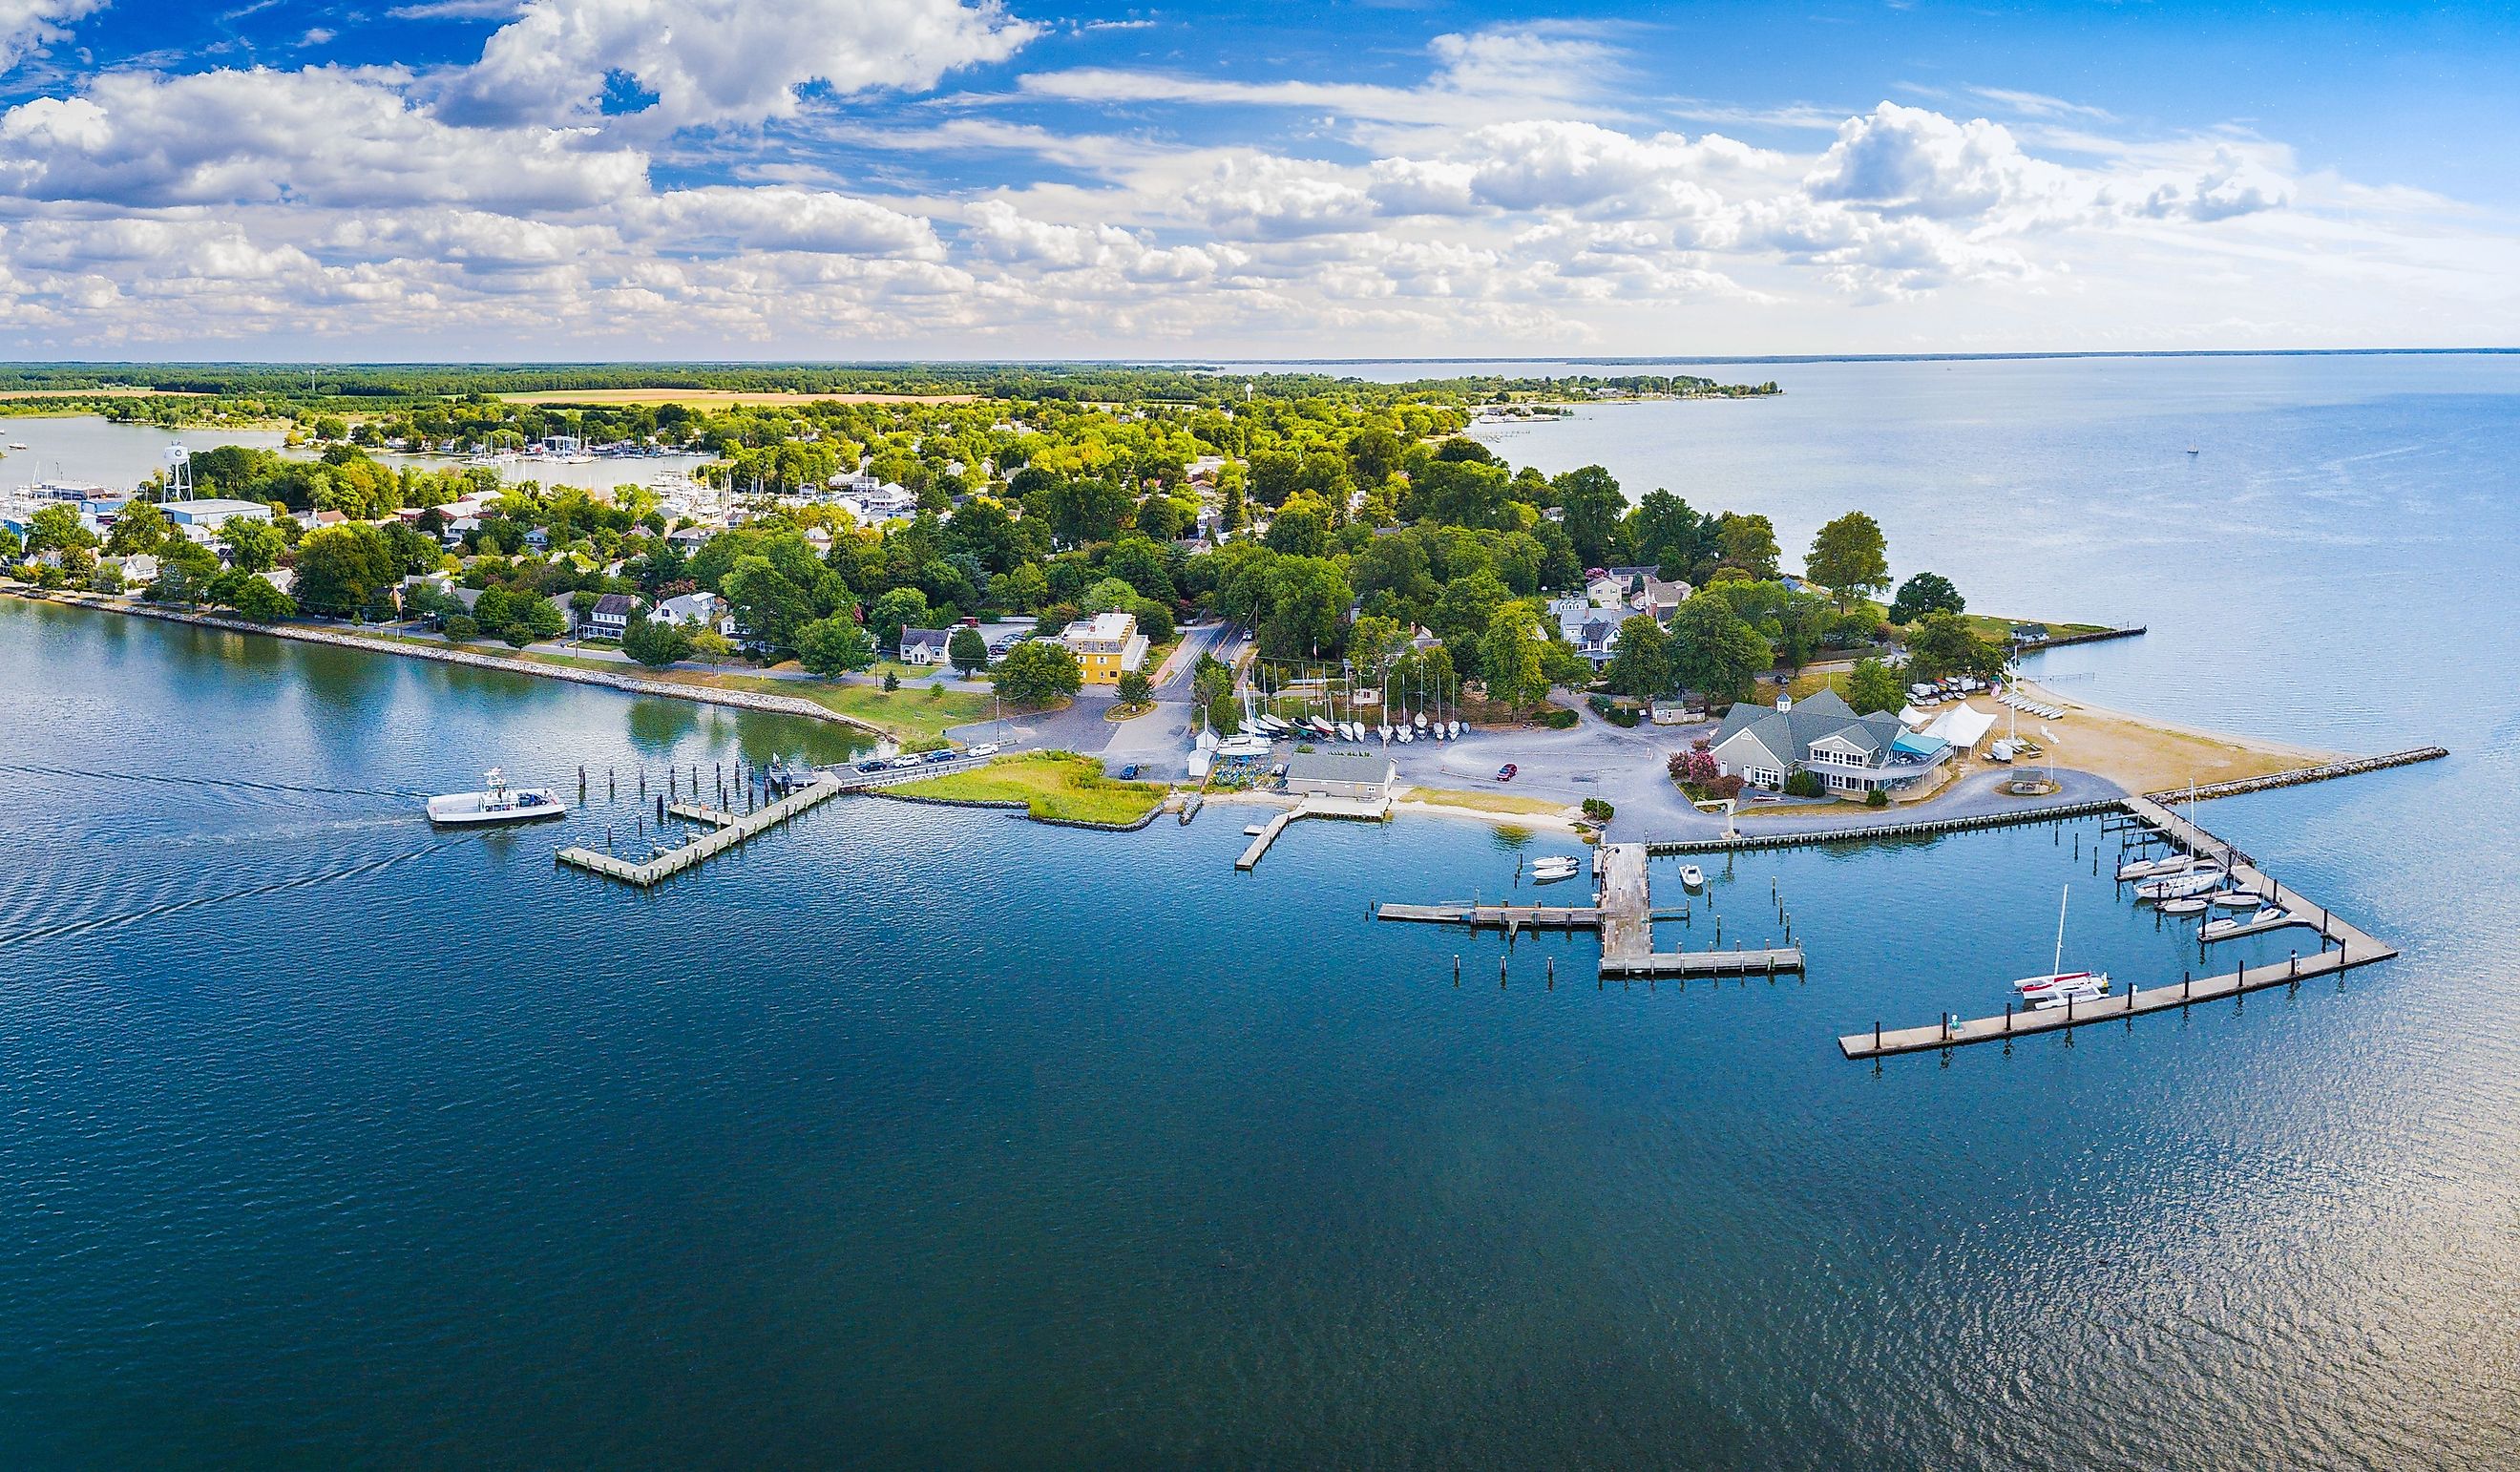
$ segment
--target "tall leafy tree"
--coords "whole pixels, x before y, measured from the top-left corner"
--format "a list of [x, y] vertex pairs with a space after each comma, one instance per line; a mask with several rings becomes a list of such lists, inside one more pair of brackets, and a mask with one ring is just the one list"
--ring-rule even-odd
[[1610, 690], [1638, 698], [1651, 698], [1667, 691], [1673, 680], [1668, 637], [1650, 614], [1638, 613], [1623, 621], [1614, 640], [1612, 657], [1602, 672]]
[[1554, 476], [1551, 483], [1563, 514], [1563, 528], [1583, 566], [1611, 565], [1624, 562], [1629, 550], [1625, 519], [1630, 506], [1616, 479], [1600, 466], [1589, 466]]
[[1001, 658], [994, 678], [997, 691], [1007, 699], [1021, 705], [1040, 706], [1061, 694], [1073, 694], [1082, 688], [1082, 672], [1072, 651], [1055, 641], [1036, 639], [1018, 644]]
[[1841, 603], [1888, 589], [1889, 581], [1885, 538], [1876, 520], [1864, 512], [1852, 511], [1825, 523], [1816, 534], [1806, 560], [1806, 571], [1810, 579], [1830, 590]]
[[1905, 704], [1905, 691], [1900, 675], [1877, 659], [1868, 657], [1856, 661], [1848, 679], [1848, 702], [1860, 715], [1898, 710]]
[[1928, 612], [1961, 613], [1965, 611], [1965, 602], [1950, 580], [1937, 573], [1927, 571], [1913, 574], [1901, 585], [1889, 611], [1889, 622], [1907, 626]]
[[844, 609], [825, 618], [811, 621], [798, 628], [795, 639], [799, 663], [812, 674], [833, 677], [869, 666], [876, 658], [876, 642], [849, 611]]
[[1684, 602], [1674, 617], [1670, 633], [1670, 651], [1674, 673], [1680, 682], [1719, 699], [1737, 698], [1755, 674], [1771, 666], [1774, 656], [1767, 640], [1722, 598], [1702, 593]]
[[1543, 661], [1542, 637], [1536, 612], [1530, 603], [1513, 600], [1495, 609], [1478, 645], [1489, 699], [1515, 708], [1536, 704], [1546, 696], [1549, 685]]

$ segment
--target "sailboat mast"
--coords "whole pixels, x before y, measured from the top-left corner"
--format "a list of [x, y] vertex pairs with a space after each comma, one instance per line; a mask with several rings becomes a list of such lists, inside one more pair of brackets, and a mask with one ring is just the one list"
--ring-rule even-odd
[[2060, 891], [2059, 920], [2057, 930], [2054, 956], [2051, 961], [2051, 976], [2061, 974], [2061, 950], [2065, 924], [2067, 900], [2070, 892], [2070, 885], [2066, 885]]

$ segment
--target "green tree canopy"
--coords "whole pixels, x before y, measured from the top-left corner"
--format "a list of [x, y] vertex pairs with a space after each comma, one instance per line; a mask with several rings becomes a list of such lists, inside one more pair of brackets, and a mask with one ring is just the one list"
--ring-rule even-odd
[[832, 678], [870, 665], [875, 661], [877, 651], [875, 640], [845, 608], [828, 617], [805, 623], [795, 631], [795, 647], [800, 664], [811, 673]]
[[1958, 614], [1965, 611], [1964, 600], [1951, 581], [1942, 575], [1928, 571], [1913, 574], [1901, 585], [1889, 611], [1889, 622], [1908, 626], [1924, 614], [1932, 612]]
[[1611, 691], [1637, 698], [1649, 699], [1665, 693], [1671, 687], [1673, 675], [1668, 637], [1650, 614], [1637, 613], [1622, 622], [1614, 639], [1612, 656], [1602, 673]]
[[1848, 702], [1860, 714], [1897, 711], [1905, 705], [1905, 690], [1900, 675], [1877, 659], [1867, 657], [1856, 661], [1848, 681]]
[[1001, 658], [994, 677], [999, 694], [1019, 705], [1040, 706], [1062, 694], [1073, 694], [1082, 688], [1082, 673], [1073, 652], [1055, 640], [1037, 639], [1018, 643]]
[[1755, 674], [1771, 666], [1775, 655], [1767, 640], [1739, 616], [1724, 598], [1701, 593], [1682, 602], [1670, 629], [1670, 653], [1674, 674], [1681, 683], [1721, 700], [1737, 698]]
[[967, 677], [984, 668], [988, 661], [987, 643], [979, 631], [966, 624], [955, 628], [948, 642], [948, 658], [957, 671]]
[[1854, 510], [1825, 523], [1816, 535], [1806, 560], [1806, 576], [1833, 593], [1841, 603], [1888, 589], [1889, 581], [1885, 538], [1877, 522], [1866, 513]]

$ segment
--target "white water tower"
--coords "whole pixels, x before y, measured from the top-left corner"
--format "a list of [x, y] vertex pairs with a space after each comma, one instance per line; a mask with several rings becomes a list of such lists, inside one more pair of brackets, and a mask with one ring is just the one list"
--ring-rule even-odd
[[194, 498], [194, 487], [189, 467], [190, 453], [187, 447], [179, 443], [169, 445], [165, 451], [166, 476], [160, 499], [161, 504], [176, 502], [191, 502]]

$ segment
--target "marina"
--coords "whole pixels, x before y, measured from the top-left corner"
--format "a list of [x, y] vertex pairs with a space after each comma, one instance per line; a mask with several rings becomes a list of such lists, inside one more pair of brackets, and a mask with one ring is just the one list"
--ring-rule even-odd
[[2134, 797], [2123, 802], [2126, 813], [2186, 856], [2227, 866], [2232, 885], [2261, 894], [2280, 915], [2201, 937], [2199, 944], [2300, 925], [2316, 927], [2319, 950], [2307, 957], [2296, 951], [2283, 961], [2202, 977], [2189, 974], [2175, 982], [2145, 986], [2130, 984], [2122, 994], [2069, 1000], [2063, 1006], [2022, 1010], [2008, 1004], [2001, 1015], [1964, 1019], [1948, 1012], [1936, 1023], [1888, 1030], [1876, 1022], [1871, 1031], [1841, 1036], [1837, 1043], [1848, 1060], [1873, 1059], [2042, 1034], [2177, 1008], [2328, 975], [2393, 959], [2398, 951], [2297, 894], [2257, 869], [2236, 847], [2151, 798]]
[[783, 824], [846, 789], [838, 779], [826, 773], [752, 813], [737, 814], [687, 802], [670, 803], [664, 810], [670, 817], [713, 825], [713, 830], [690, 842], [664, 851], [644, 862], [636, 862], [577, 845], [557, 850], [555, 862], [641, 888], [651, 887]]
[[1602, 979], [1665, 977], [1771, 975], [1803, 971], [1805, 959], [1799, 947], [1656, 952], [1652, 945], [1652, 922], [1661, 916], [1651, 908], [1646, 848], [1639, 843], [1602, 844], [1596, 855], [1597, 896], [1594, 906], [1554, 906], [1489, 904], [1382, 904], [1374, 914], [1381, 920], [1458, 924], [1472, 929], [1502, 929], [1510, 937], [1524, 929], [1598, 930], [1602, 940], [1598, 973]]

